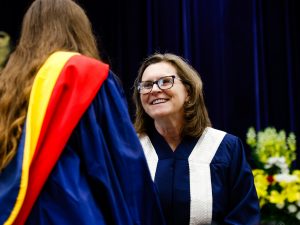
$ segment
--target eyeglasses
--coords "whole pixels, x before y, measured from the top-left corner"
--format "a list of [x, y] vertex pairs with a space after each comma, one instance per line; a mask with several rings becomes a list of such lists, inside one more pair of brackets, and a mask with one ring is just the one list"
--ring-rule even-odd
[[140, 94], [146, 94], [151, 92], [154, 84], [157, 84], [158, 88], [162, 90], [164, 90], [172, 88], [174, 84], [174, 80], [175, 78], [179, 80], [182, 80], [174, 75], [169, 75], [171, 76], [166, 76], [162, 77], [155, 81], [142, 81], [138, 83], [137, 89]]

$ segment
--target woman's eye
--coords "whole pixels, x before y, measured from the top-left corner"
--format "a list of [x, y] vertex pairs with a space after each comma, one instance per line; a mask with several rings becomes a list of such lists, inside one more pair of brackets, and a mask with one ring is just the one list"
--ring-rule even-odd
[[143, 85], [143, 87], [147, 89], [152, 88], [153, 84], [152, 82], [145, 82]]
[[161, 82], [162, 85], [165, 85], [170, 83], [170, 79], [162, 79]]

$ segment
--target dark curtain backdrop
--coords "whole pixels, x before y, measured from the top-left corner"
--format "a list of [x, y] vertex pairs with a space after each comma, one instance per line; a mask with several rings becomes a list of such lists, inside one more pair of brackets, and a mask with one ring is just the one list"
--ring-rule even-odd
[[[98, 39], [103, 60], [110, 63], [112, 70], [121, 78], [128, 100], [131, 115], [134, 116], [134, 108], [131, 101], [132, 87], [140, 63], [146, 56], [155, 52], [169, 52], [181, 55], [189, 61], [201, 75], [204, 85], [204, 92], [207, 106], [214, 127], [237, 135], [244, 141], [248, 127], [253, 126], [257, 129], [262, 129], [268, 126], [295, 132], [297, 136], [299, 151], [300, 133], [300, 125], [299, 121], [300, 109], [300, 13], [299, 0], [146, 0], [111, 0], [107, 1], [95, 0], [80, 0], [79, 2], [86, 10]], [[30, 0], [1, 0], [0, 7], [0, 30], [4, 30], [10, 33], [16, 42], [18, 38], [21, 20]]]

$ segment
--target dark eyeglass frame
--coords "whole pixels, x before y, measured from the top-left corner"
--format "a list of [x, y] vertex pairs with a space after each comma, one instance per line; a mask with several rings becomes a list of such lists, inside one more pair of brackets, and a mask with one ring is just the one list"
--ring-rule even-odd
[[[151, 92], [153, 88], [154, 84], [156, 84], [160, 90], [164, 90], [171, 89], [174, 85], [174, 80], [175, 78], [181, 81], [182, 81], [181, 79], [174, 75], [167, 75], [169, 76], [164, 76], [159, 78], [158, 80], [154, 81], [142, 81], [138, 83], [137, 88], [138, 92], [141, 94], [147, 94]], [[171, 81], [171, 86], [165, 87], [164, 88], [163, 83], [162, 81], [166, 78], [170, 78], [168, 77], [172, 78]], [[152, 84], [151, 88], [143, 88], [141, 87], [143, 83], [152, 83]]]

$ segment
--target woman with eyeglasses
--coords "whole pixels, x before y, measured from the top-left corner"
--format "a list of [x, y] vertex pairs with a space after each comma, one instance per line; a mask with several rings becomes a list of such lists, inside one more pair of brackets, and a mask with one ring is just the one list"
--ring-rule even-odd
[[184, 59], [173, 54], [161, 54], [157, 53], [148, 57], [140, 67], [135, 83], [135, 88], [133, 97], [136, 107], [136, 116], [134, 125], [141, 141], [152, 177], [158, 189], [163, 211], [168, 225], [207, 224], [229, 224], [252, 225], [259, 223], [259, 205], [252, 174], [251, 169], [246, 160], [242, 144], [239, 138], [211, 127], [211, 123], [205, 105], [202, 91], [203, 85], [199, 75]]

